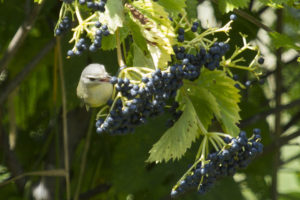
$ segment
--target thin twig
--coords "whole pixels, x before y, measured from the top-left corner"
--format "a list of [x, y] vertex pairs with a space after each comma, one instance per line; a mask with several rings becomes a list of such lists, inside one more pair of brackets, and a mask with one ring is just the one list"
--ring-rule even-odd
[[[4, 155], [4, 163], [6, 167], [7, 167], [11, 174], [11, 176], [17, 176], [23, 173], [23, 171], [24, 171], [22, 166], [14, 151], [9, 148], [9, 142], [8, 135], [4, 130], [1, 123], [0, 124], [0, 148], [2, 151]], [[23, 192], [24, 191], [24, 187], [26, 183], [26, 181], [24, 177], [23, 179], [19, 179], [15, 181], [16, 186], [20, 192]], [[0, 112], [0, 123], [2, 120], [1, 109]]]
[[254, 116], [247, 118], [249, 119], [242, 120], [239, 126], [240, 127], [242, 128], [249, 125], [250, 124], [252, 124], [259, 120], [264, 119], [268, 116], [275, 113], [276, 112], [281, 112], [281, 111], [289, 109], [300, 105], [300, 98], [299, 98], [287, 104], [278, 106], [279, 107], [268, 109], [270, 110], [263, 111], [259, 113], [254, 115]]
[[56, 40], [54, 39], [52, 39], [49, 43], [48, 42], [42, 50], [40, 50], [40, 51], [22, 70], [10, 83], [7, 87], [2, 90], [0, 96], [0, 104], [4, 104], [3, 103], [11, 92], [15, 90], [18, 85], [24, 80], [31, 71], [35, 68], [42, 58], [44, 58], [47, 53], [52, 49], [54, 45]]
[[64, 78], [63, 65], [61, 50], [60, 43], [60, 39], [58, 36], [57, 41], [57, 45], [58, 61], [59, 73], [61, 84], [62, 105], [63, 110], [62, 114], [63, 122], [63, 136], [64, 142], [63, 140], [64, 148], [64, 155], [65, 171], [66, 171], [65, 175], [66, 183], [66, 199], [69, 200], [70, 200], [70, 186], [69, 167], [69, 157], [68, 142], [68, 138], [67, 119], [67, 106], [66, 91]]
[[295, 138], [299, 137], [300, 135], [300, 130], [299, 130], [295, 132], [286, 136], [281, 137], [277, 140], [279, 141], [273, 141], [272, 143], [265, 147], [263, 152], [262, 155], [263, 156], [269, 153], [274, 151], [276, 148], [280, 148], [281, 146], [285, 145], [290, 141]]
[[116, 31], [116, 37], [117, 49], [117, 53], [118, 63], [120, 68], [125, 66], [125, 63], [122, 56], [121, 46], [120, 37], [120, 32], [118, 28]]
[[111, 187], [111, 185], [109, 184], [101, 184], [92, 189], [84, 193], [80, 194], [79, 199], [82, 200], [88, 200], [97, 195], [101, 193], [107, 192]]
[[295, 155], [284, 161], [280, 163], [280, 166], [284, 165], [297, 159], [300, 158], [300, 154], [296, 154], [298, 155]]
[[86, 162], [88, 151], [89, 150], [91, 137], [94, 124], [94, 119], [96, 115], [96, 113], [94, 109], [93, 111], [91, 119], [90, 117], [90, 122], [87, 134], [84, 148], [82, 156], [82, 160], [81, 161], [79, 177], [75, 193], [74, 198], [74, 200], [78, 200], [79, 199], [79, 195], [81, 187], [81, 185], [85, 169]]
[[235, 9], [233, 12], [238, 15], [252, 23], [268, 32], [272, 32], [273, 30], [264, 24], [262, 23], [258, 20], [252, 16], [245, 12], [241, 10]]
[[[264, 24], [262, 23], [254, 17], [245, 12], [241, 10], [236, 9], [232, 11], [234, 12], [234, 13], [238, 15], [252, 23], [268, 32], [272, 32], [273, 30]], [[217, 4], [218, 4], [218, 1], [216, 0], [210, 0], [213, 2]]]
[[66, 172], [64, 169], [56, 169], [54, 170], [48, 170], [40, 171], [28, 172], [21, 174], [1, 183], [0, 182], [0, 187], [1, 187], [10, 183], [15, 182], [15, 181], [23, 178], [27, 176], [65, 176]]
[[282, 133], [283, 133], [290, 128], [290, 127], [294, 125], [298, 122], [299, 122], [300, 118], [300, 112], [297, 112], [290, 120], [289, 122], [284, 125], [282, 129]]
[[264, 6], [266, 7], [261, 7], [263, 8], [259, 9], [257, 13], [259, 16], [266, 11], [269, 7], [270, 6]]
[[22, 24], [18, 29], [14, 36], [10, 42], [1, 60], [0, 61], [0, 73], [7, 68], [7, 67], [12, 59], [15, 55], [27, 36], [28, 33], [32, 28], [44, 3], [44, 1], [40, 4], [35, 4], [34, 7], [29, 15], [27, 15], [27, 17]]
[[[282, 73], [282, 48], [280, 48], [276, 50], [276, 56], [277, 60], [276, 60], [275, 81], [276, 79], [275, 85], [276, 83], [275, 98], [276, 108], [280, 107], [281, 106], [282, 98], [282, 78], [283, 80]], [[278, 198], [278, 188], [277, 190], [278, 182], [278, 172], [280, 164], [280, 146], [279, 148], [275, 148], [274, 153], [273, 162], [272, 179], [271, 192], [271, 196], [272, 200], [277, 200]], [[282, 131], [281, 128], [281, 112], [276, 110], [275, 115], [275, 130], [273, 139], [274, 141], [278, 141], [280, 137]], [[282, 33], [283, 29], [283, 13], [282, 9], [277, 9], [276, 12], [277, 17], [276, 26], [276, 30], [278, 33]]]

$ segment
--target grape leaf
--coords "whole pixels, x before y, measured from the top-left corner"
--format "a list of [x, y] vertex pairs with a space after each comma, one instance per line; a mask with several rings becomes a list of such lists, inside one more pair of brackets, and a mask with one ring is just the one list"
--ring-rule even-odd
[[134, 43], [143, 51], [148, 51], [147, 47], [147, 43], [140, 30], [139, 26], [132, 20], [128, 17], [129, 18], [126, 18], [127, 25], [129, 29], [133, 39]]
[[199, 135], [198, 128], [197, 115], [192, 103], [191, 102], [188, 97], [183, 97], [183, 101], [185, 105], [183, 113], [176, 123], [169, 129], [167, 130], [157, 143], [155, 143], [150, 151], [150, 155], [147, 162], [157, 162], [168, 161], [171, 159], [175, 160], [181, 158], [181, 157], [196, 139]]
[[[196, 91], [200, 90], [194, 87], [201, 87], [206, 89], [209, 93], [215, 97], [217, 104], [219, 108], [212, 108], [216, 105], [214, 103], [209, 107], [214, 113], [217, 119], [222, 127], [224, 132], [234, 136], [238, 135], [239, 129], [236, 124], [239, 122], [240, 118], [239, 113], [240, 109], [238, 105], [240, 99], [239, 90], [234, 86], [236, 82], [227, 76], [226, 76], [225, 72], [221, 71], [211, 71], [203, 69], [200, 77], [197, 81], [196, 85], [189, 88]], [[202, 114], [198, 112], [199, 116]], [[220, 110], [220, 113], [217, 111]]]
[[172, 27], [171, 22], [168, 18], [168, 13], [164, 10], [162, 6], [155, 2], [148, 0], [142, 1], [134, 1], [132, 5], [126, 4], [129, 11], [129, 15], [132, 20], [138, 25], [143, 36], [147, 42], [147, 47], [152, 57], [155, 67], [160, 67], [162, 68], [167, 65], [167, 62], [171, 60], [171, 54], [173, 54], [173, 49], [172, 47], [175, 42], [175, 35], [173, 25]]
[[295, 40], [292, 39], [292, 38], [285, 34], [281, 34], [277, 32], [271, 32], [269, 33], [272, 39], [272, 44], [277, 48], [283, 47], [288, 49], [292, 49], [291, 48], [296, 50], [300, 50], [300, 46], [298, 46], [295, 44]]
[[187, 15], [189, 19], [197, 18], [197, 7], [199, 3], [197, 2], [199, 1], [186, 1], [187, 6], [186, 11]]
[[137, 66], [137, 67], [141, 66], [142, 67], [146, 67], [155, 69], [153, 61], [150, 56], [151, 55], [147, 55], [147, 52], [144, 51], [144, 53], [134, 42], [133, 47], [133, 56], [134, 54], [133, 61], [133, 66]]
[[234, 9], [243, 8], [249, 7], [248, 6], [248, 2], [249, 4], [250, 0], [220, 0], [222, 1], [218, 1], [219, 10], [223, 13], [227, 13], [233, 11]]
[[216, 117], [217, 115], [217, 118], [221, 118], [221, 112], [216, 99], [215, 96], [210, 93], [206, 88], [202, 87], [195, 87], [189, 88], [191, 87], [185, 87], [186, 92], [190, 97], [190, 98], [199, 118], [206, 130], [211, 123], [211, 121], [215, 114]]
[[[164, 7], [165, 10], [169, 13], [175, 16], [176, 15], [180, 13], [181, 11], [182, 13], [183, 8], [185, 8], [186, 7], [185, 0], [175, 0], [177, 1], [171, 0], [164, 0], [162, 1], [158, 1], [159, 4]], [[187, 2], [189, 2], [188, 0]]]
[[99, 21], [102, 23], [107, 25], [111, 33], [114, 33], [118, 27], [122, 27], [123, 25], [124, 16], [123, 13], [123, 6], [122, 1], [118, 0], [109, 0], [106, 4], [104, 13], [99, 12]]
[[[111, 34], [111, 35], [103, 37], [102, 42], [102, 49], [105, 50], [111, 50], [116, 48], [116, 36], [115, 34]], [[122, 41], [127, 37], [129, 33], [129, 29], [128, 28], [124, 26], [119, 29], [120, 31], [120, 40]]]
[[268, 6], [275, 8], [283, 8], [283, 4], [286, 4], [290, 6], [294, 6], [297, 7], [296, 1], [298, 0], [259, 0], [259, 1]]

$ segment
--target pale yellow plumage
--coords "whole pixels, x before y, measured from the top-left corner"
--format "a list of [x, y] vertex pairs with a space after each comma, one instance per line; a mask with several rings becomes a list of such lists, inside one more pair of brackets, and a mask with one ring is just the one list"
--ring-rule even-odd
[[88, 107], [98, 107], [104, 104], [108, 101], [112, 94], [113, 88], [112, 84], [109, 81], [109, 75], [106, 71], [104, 65], [98, 64], [90, 64], [83, 70], [77, 87], [77, 96], [84, 101], [88, 110]]

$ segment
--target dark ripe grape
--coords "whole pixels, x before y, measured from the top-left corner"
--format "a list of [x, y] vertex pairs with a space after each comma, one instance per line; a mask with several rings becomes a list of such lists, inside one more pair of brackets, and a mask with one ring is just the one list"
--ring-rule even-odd
[[250, 86], [252, 82], [249, 80], [248, 79], [245, 83], [246, 88], [247, 87], [251, 87]]
[[88, 1], [87, 3], [87, 7], [91, 9], [94, 8], [95, 4], [94, 6], [94, 2]]
[[183, 28], [179, 28], [178, 31], [179, 36], [180, 35], [184, 35], [184, 31], [185, 32]]
[[89, 48], [89, 51], [94, 52], [98, 49], [97, 48], [94, 44], [91, 44]]
[[101, 29], [97, 29], [99, 30], [96, 30], [96, 35], [98, 36], [102, 36], [103, 32]]
[[193, 26], [194, 26], [198, 27], [199, 26], [199, 22], [195, 21], [197, 22], [193, 22]]
[[263, 64], [264, 62], [264, 58], [262, 57], [261, 56], [258, 60], [259, 65], [260, 64]]
[[237, 83], [234, 85], [237, 89], [241, 89], [240, 85]]
[[254, 130], [253, 128], [253, 132], [256, 136], [257, 135], [261, 134], [261, 130], [259, 128], [255, 128]]
[[236, 74], [233, 75], [233, 80], [235, 80], [235, 81], [239, 80], [239, 76]]
[[95, 27], [98, 28], [100, 28], [102, 24], [100, 23], [102, 22], [96, 21], [95, 23]]
[[234, 14], [231, 14], [230, 16], [230, 20], [231, 20], [235, 21], [237, 18], [238, 17]]
[[86, 1], [84, 0], [79, 0], [79, 4], [82, 5], [86, 3]]
[[185, 58], [182, 60], [182, 64], [185, 65], [189, 63], [189, 59], [188, 58]]
[[177, 38], [177, 39], [179, 42], [183, 42], [184, 40], [184, 35], [179, 35]]
[[106, 24], [102, 25], [102, 30], [107, 30], [108, 28]]
[[75, 55], [73, 51], [72, 50], [68, 50], [67, 55], [71, 57]]
[[194, 26], [194, 24], [191, 28], [192, 33], [193, 32], [196, 32], [198, 28], [198, 26]]

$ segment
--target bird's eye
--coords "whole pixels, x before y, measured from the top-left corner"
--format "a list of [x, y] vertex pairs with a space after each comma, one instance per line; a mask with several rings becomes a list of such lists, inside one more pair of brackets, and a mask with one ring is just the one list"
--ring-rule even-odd
[[93, 78], [89, 78], [90, 81], [95, 81], [97, 79]]

